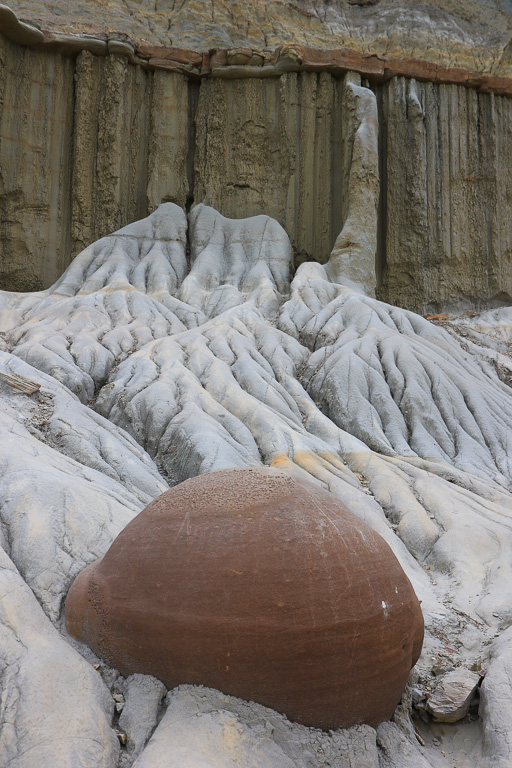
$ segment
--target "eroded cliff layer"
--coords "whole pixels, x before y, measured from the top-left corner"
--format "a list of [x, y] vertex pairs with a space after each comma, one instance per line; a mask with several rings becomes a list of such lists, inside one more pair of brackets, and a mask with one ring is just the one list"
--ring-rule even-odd
[[[2, 68], [6, 73], [0, 118], [2, 145], [0, 156], [0, 218], [3, 222], [1, 276], [3, 287], [15, 290], [45, 288], [87, 243], [155, 209], [162, 200], [182, 205], [204, 201], [235, 217], [271, 212], [287, 229], [299, 260], [326, 260], [346, 216], [348, 202], [347, 183], [356, 124], [349, 118], [350, 107], [343, 104], [343, 80], [326, 73], [289, 73], [279, 78], [230, 80], [212, 79], [196, 84], [177, 72], [142, 70], [117, 54], [101, 57], [84, 50], [74, 59], [55, 52], [40, 54], [2, 39]], [[347, 75], [351, 81], [360, 82], [359, 75]]]
[[380, 130], [381, 189], [380, 244], [379, 251], [382, 262], [382, 283], [379, 295], [388, 302], [421, 310], [456, 309], [512, 303], [512, 224], [510, 216], [512, 185], [512, 100], [458, 86], [420, 82], [396, 77], [378, 90]]
[[410, 0], [245, 0], [181, 0], [96, 0], [92, 2], [74, 2], [72, 14], [67, 0], [10, 0], [9, 5], [18, 15], [40, 27], [48, 38], [80, 34], [104, 39], [108, 36], [129, 38], [139, 46], [177, 46], [188, 50], [205, 51], [214, 48], [232, 49], [237, 47], [270, 51], [289, 41], [316, 49], [338, 49], [343, 46], [354, 52], [386, 59], [417, 59], [444, 67], [455, 67], [487, 72], [500, 76], [512, 74], [511, 35], [512, 5], [509, 0], [431, 0], [421, 3]]
[[[270, 213], [286, 228], [294, 248], [296, 265], [306, 260], [326, 261], [347, 220], [350, 194], [348, 184], [356, 126], [353, 104], [346, 100], [344, 82], [361, 83], [361, 75], [347, 70], [348, 59], [335, 65], [320, 46], [315, 56], [299, 46], [273, 55], [240, 49], [202, 54], [148, 45], [162, 40], [140, 33], [137, 51], [124, 35], [107, 32], [86, 39], [81, 18], [71, 24], [53, 11], [35, 22], [48, 24], [45, 32], [19, 26], [8, 35], [43, 36], [26, 47], [0, 37], [0, 217], [1, 223], [0, 286], [13, 290], [38, 289], [49, 286], [86, 244], [172, 200], [185, 208], [202, 201], [233, 217]], [[511, 302], [512, 227], [507, 212], [511, 186], [512, 104], [496, 77], [507, 75], [506, 46], [485, 61], [478, 52], [475, 22], [483, 6], [477, 3], [463, 39], [480, 74], [472, 81], [468, 70], [441, 68], [462, 63], [452, 27], [444, 27], [454, 54], [435, 63], [403, 61], [399, 67], [374, 56], [353, 59], [378, 106], [380, 189], [376, 267], [378, 298], [418, 311], [492, 306]], [[490, 47], [509, 34], [503, 10], [502, 38], [497, 35], [494, 18], [479, 33]], [[401, 71], [439, 81], [433, 82], [395, 75]], [[346, 238], [340, 246], [357, 251], [359, 245]], [[96, 23], [111, 30], [101, 13]], [[156, 31], [160, 19], [157, 12], [152, 23]], [[317, 43], [305, 34], [302, 43]], [[224, 43], [241, 42], [236, 35]], [[192, 43], [184, 32], [182, 44]], [[205, 19], [195, 27], [205, 30]]]

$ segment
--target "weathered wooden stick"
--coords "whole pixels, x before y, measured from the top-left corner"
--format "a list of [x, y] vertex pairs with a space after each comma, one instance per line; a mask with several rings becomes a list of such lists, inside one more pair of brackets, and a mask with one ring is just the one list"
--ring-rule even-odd
[[427, 745], [426, 744], [419, 731], [417, 727], [414, 724], [414, 729], [416, 737], [418, 741], [421, 745], [425, 747]]
[[14, 374], [12, 375], [0, 372], [0, 380], [3, 380], [15, 389], [27, 394], [32, 394], [40, 389], [41, 385], [36, 382], [18, 374]]

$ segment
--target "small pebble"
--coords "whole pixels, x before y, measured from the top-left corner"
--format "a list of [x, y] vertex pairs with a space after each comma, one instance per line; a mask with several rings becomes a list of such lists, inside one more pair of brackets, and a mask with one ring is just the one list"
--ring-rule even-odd
[[119, 729], [114, 729], [119, 741], [122, 746], [126, 746], [127, 738], [126, 733], [123, 731]]

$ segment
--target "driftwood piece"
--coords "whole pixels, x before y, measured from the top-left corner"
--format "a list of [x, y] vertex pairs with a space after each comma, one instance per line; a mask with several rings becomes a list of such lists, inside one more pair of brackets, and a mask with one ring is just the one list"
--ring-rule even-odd
[[32, 394], [39, 390], [41, 386], [40, 384], [32, 380], [18, 374], [14, 374], [12, 375], [0, 372], [0, 380], [5, 382], [15, 389], [26, 394]]

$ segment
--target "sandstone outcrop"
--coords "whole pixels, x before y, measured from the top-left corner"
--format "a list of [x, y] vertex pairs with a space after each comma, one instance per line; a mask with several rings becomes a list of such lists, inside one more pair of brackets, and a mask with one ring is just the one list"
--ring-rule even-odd
[[[325, 264], [336, 241], [346, 263], [374, 262], [377, 297], [419, 312], [501, 306], [511, 302], [512, 229], [507, 211], [512, 137], [509, 12], [468, 0], [454, 11], [440, 2], [427, 6], [381, 1], [372, 5], [304, 6], [300, 3], [257, 3], [239, 14], [254, 13], [256, 27], [238, 29], [232, 5], [214, 4], [212, 14], [199, 2], [157, 8], [150, 13], [139, 3], [102, 3], [94, 23], [77, 11], [71, 22], [60, 5], [16, 3], [12, 7], [23, 19], [17, 27], [12, 9], [0, 8], [0, 27], [10, 38], [0, 37], [0, 216], [1, 224], [0, 285], [9, 290], [39, 290], [52, 284], [78, 252], [95, 240], [155, 210], [162, 201], [172, 201], [185, 208], [202, 201], [230, 218], [270, 214], [288, 231], [297, 265], [311, 259]], [[379, 189], [379, 201], [368, 201], [364, 243], [352, 239], [349, 207]], [[379, 166], [355, 176], [351, 166], [361, 144], [354, 137], [366, 125], [366, 156]], [[350, 86], [363, 88], [356, 116]], [[258, 29], [266, 29], [264, 40], [251, 39]]]
[[127, 675], [136, 672], [153, 675], [172, 688], [184, 683], [206, 686], [271, 707], [298, 722], [327, 730], [363, 723], [375, 726], [393, 714], [411, 670], [419, 657], [423, 640], [423, 616], [412, 586], [386, 543], [332, 496], [308, 481], [294, 480], [282, 471], [257, 467], [216, 472], [185, 481], [156, 499], [124, 529], [101, 560], [90, 565], [76, 578], [66, 598], [66, 624], [71, 634], [93, 648], [98, 655]]

